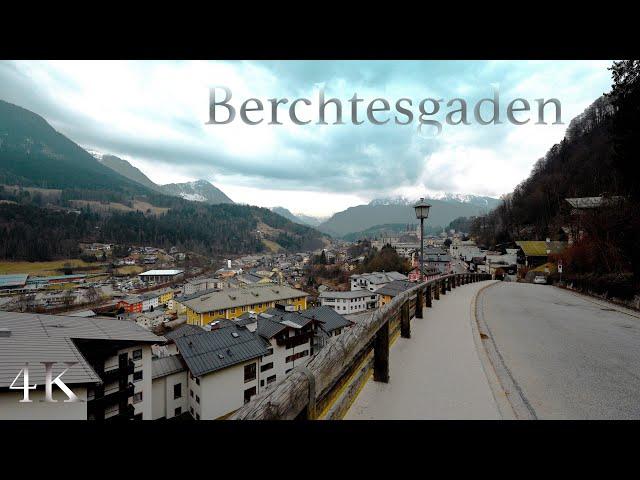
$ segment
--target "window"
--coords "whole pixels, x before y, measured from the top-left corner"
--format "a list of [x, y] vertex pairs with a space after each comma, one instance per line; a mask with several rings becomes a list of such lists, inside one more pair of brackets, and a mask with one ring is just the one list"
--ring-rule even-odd
[[193, 399], [194, 396], [194, 394], [193, 390], [190, 390], [190, 395]]
[[182, 411], [181, 407], [178, 407], [174, 409], [174, 416], [178, 416], [181, 415]]
[[260, 371], [263, 372], [264, 372], [273, 368], [273, 362], [272, 362], [265, 364], [261, 366]]
[[138, 349], [133, 351], [133, 359], [136, 360], [141, 360], [142, 358], [142, 349]]
[[196, 380], [196, 384], [199, 385], [200, 385], [200, 382], [199, 377], [194, 380]]
[[133, 403], [136, 404], [142, 402], [143, 398], [143, 393], [141, 392], [137, 392], [139, 393], [135, 393], [133, 397]]
[[199, 405], [200, 402], [200, 398], [197, 394], [196, 396], [196, 401]]
[[197, 412], [196, 415], [196, 420], [200, 420], [200, 416]]
[[133, 374], [133, 381], [136, 382], [141, 381], [143, 378], [143, 371], [135, 371]]
[[272, 375], [267, 378], [267, 385], [268, 385], [275, 382], [276, 380], [276, 375]]
[[174, 394], [174, 399], [182, 398], [181, 383], [178, 383], [173, 386]]
[[251, 363], [253, 364], [247, 365], [244, 368], [244, 382], [246, 383], [248, 382], [256, 379], [256, 363]]
[[256, 387], [254, 386], [244, 391], [244, 403], [248, 403], [250, 401], [251, 397], [255, 395], [256, 393]]
[[269, 356], [273, 354], [273, 348], [268, 348], [268, 352], [262, 357], [266, 357]]
[[194, 410], [192, 406], [190, 409], [190, 412], [193, 417], [194, 414]]

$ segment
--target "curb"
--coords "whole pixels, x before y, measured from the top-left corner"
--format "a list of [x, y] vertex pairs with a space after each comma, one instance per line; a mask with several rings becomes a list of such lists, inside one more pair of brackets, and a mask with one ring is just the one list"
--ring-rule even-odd
[[490, 387], [503, 420], [513, 420], [536, 419], [535, 412], [525, 398], [505, 364], [497, 348], [492, 334], [484, 320], [482, 307], [478, 300], [485, 290], [500, 283], [498, 280], [477, 291], [472, 301], [471, 308], [472, 326], [474, 342]]

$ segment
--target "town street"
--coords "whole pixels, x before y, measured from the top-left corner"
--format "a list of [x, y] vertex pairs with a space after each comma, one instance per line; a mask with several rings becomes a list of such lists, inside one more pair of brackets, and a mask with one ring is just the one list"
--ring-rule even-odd
[[[640, 419], [640, 314], [550, 286], [508, 282], [501, 282], [485, 289], [478, 298], [482, 326], [487, 327], [507, 371], [533, 416], [539, 419]], [[500, 375], [503, 385], [505, 376], [504, 370]]]

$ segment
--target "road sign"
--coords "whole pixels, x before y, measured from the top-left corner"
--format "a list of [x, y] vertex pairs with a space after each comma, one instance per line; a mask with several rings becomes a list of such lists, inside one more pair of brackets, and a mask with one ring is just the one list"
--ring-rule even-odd
[[558, 266], [558, 272], [561, 273], [562, 273], [562, 269], [563, 269], [562, 263], [559, 263]]

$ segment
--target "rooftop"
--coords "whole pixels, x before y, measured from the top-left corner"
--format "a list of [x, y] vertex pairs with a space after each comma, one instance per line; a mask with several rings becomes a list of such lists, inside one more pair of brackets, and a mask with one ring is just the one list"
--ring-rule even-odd
[[100, 383], [100, 379], [78, 349], [73, 340], [107, 340], [157, 343], [166, 340], [150, 332], [135, 323], [98, 317], [86, 318], [24, 313], [0, 312], [0, 328], [8, 332], [8, 336], [0, 336], [0, 387], [8, 387], [27, 362], [29, 366], [30, 383], [43, 384], [45, 373], [42, 361], [63, 362], [77, 362], [65, 375], [65, 383], [71, 384], [88, 383]]
[[144, 272], [140, 273], [139, 276], [169, 276], [178, 275], [183, 273], [183, 270], [175, 269], [169, 269], [161, 270], [163, 269], [159, 269], [157, 270], [151, 270]]
[[200, 332], [175, 338], [175, 343], [192, 375], [199, 376], [210, 373], [266, 355], [268, 351], [268, 345], [266, 341], [244, 328], [233, 326], [229, 328], [222, 328], [209, 331], [204, 330]]
[[399, 280], [391, 282], [376, 290], [376, 293], [393, 297], [397, 296], [399, 294], [416, 286], [417, 284], [413, 282]]
[[395, 271], [390, 272], [374, 272], [361, 274], [357, 274], [351, 275], [350, 279], [364, 279], [373, 284], [380, 284], [389, 282], [395, 280], [407, 280], [407, 276]]
[[201, 313], [224, 309], [232, 308], [260, 303], [266, 303], [295, 298], [306, 297], [307, 293], [287, 286], [279, 285], [254, 285], [243, 288], [237, 288], [220, 291], [215, 291], [199, 297], [181, 302], [183, 304], [197, 313]]
[[0, 275], [0, 288], [7, 288], [20, 286], [24, 286], [27, 280], [28, 274], [11, 274], [7, 275]]
[[521, 248], [526, 256], [548, 256], [547, 250], [550, 250], [550, 254], [555, 254], [560, 253], [567, 247], [567, 242], [559, 241], [552, 241], [548, 242], [544, 241], [516, 241], [515, 243]]
[[186, 365], [180, 355], [172, 355], [170, 356], [157, 358], [153, 358], [152, 363], [152, 380], [155, 379], [166, 376], [186, 370]]

